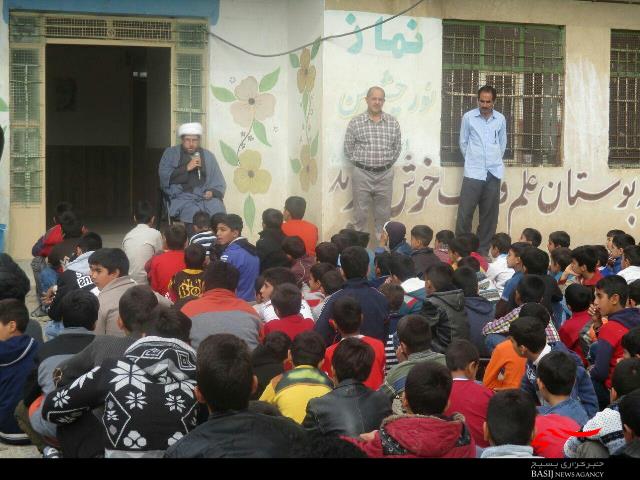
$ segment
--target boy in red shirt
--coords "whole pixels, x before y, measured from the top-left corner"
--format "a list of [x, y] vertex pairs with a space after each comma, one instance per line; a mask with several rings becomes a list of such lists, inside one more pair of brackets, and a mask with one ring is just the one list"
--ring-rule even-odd
[[286, 236], [298, 236], [303, 240], [307, 254], [311, 256], [315, 256], [315, 248], [318, 241], [318, 230], [315, 225], [302, 219], [305, 213], [306, 207], [306, 202], [303, 197], [293, 196], [286, 199], [283, 214], [285, 222], [282, 225], [282, 230]]
[[271, 301], [278, 319], [269, 322], [265, 324], [264, 331], [265, 336], [275, 331], [281, 331], [288, 335], [292, 341], [298, 334], [308, 330], [312, 330], [314, 326], [313, 320], [303, 317], [300, 313], [302, 298], [301, 290], [296, 285], [289, 283], [284, 283], [276, 286], [271, 297]]
[[187, 244], [188, 238], [184, 224], [176, 223], [167, 227], [163, 234], [164, 247], [165, 251], [151, 258], [148, 264], [148, 272], [149, 284], [153, 290], [164, 296], [167, 294], [169, 284], [173, 276], [177, 273], [186, 268], [184, 260], [184, 250]]
[[589, 307], [593, 301], [593, 294], [590, 288], [579, 284], [570, 284], [565, 291], [565, 298], [567, 305], [572, 312], [572, 316], [564, 322], [558, 332], [561, 339], [565, 346], [579, 355], [582, 360], [585, 367], [588, 366], [580, 341], [580, 332], [590, 320], [590, 316], [588, 311]]
[[488, 447], [489, 443], [484, 437], [483, 425], [486, 420], [487, 411], [489, 402], [494, 393], [475, 380], [479, 365], [479, 353], [477, 349], [471, 342], [461, 339], [453, 341], [446, 350], [446, 362], [453, 378], [453, 384], [449, 400], [448, 408], [445, 412], [445, 416], [451, 416], [455, 413], [462, 414], [474, 440], [479, 447], [484, 448]]
[[580, 246], [571, 251], [572, 262], [565, 270], [558, 281], [559, 286], [565, 284], [571, 274], [575, 275], [577, 282], [585, 286], [589, 286], [593, 289], [600, 279], [603, 278], [601, 273], [597, 267], [597, 263], [598, 259], [597, 254], [593, 247], [589, 246]]
[[[383, 343], [378, 339], [360, 334], [360, 328], [363, 316], [361, 307], [358, 301], [351, 297], [346, 296], [337, 300], [333, 305], [333, 319], [331, 321], [340, 334], [342, 339], [350, 337], [355, 337], [370, 345], [373, 349], [375, 354], [374, 362], [369, 375], [363, 383], [372, 390], [376, 390], [382, 385], [384, 378], [385, 356], [385, 348]], [[331, 376], [332, 358], [338, 343], [330, 346], [326, 349], [324, 362], [321, 369]]]

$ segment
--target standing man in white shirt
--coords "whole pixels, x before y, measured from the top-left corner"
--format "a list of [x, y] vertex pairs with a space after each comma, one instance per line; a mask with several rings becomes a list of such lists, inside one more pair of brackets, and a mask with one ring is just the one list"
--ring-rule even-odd
[[503, 156], [507, 145], [506, 121], [504, 115], [493, 109], [497, 94], [494, 86], [486, 85], [478, 89], [478, 108], [466, 112], [462, 118], [459, 143], [464, 160], [464, 173], [456, 224], [456, 237], [464, 233], [470, 233], [475, 209], [479, 207], [479, 223], [477, 234], [480, 240], [479, 253], [487, 257], [492, 237], [495, 233], [498, 222], [500, 187], [504, 172]]
[[127, 233], [123, 240], [122, 247], [130, 263], [129, 272], [130, 277], [138, 284], [148, 285], [147, 273], [145, 270], [145, 265], [154, 255], [163, 251], [163, 243], [161, 233], [152, 226], [156, 223], [152, 207], [149, 201], [141, 201], [137, 203], [134, 215], [134, 222], [138, 224]]

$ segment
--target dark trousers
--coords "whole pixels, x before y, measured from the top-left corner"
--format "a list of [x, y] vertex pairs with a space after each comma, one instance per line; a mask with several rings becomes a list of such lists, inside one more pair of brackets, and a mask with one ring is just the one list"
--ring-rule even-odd
[[477, 232], [480, 242], [479, 253], [486, 256], [489, 251], [491, 240], [496, 231], [498, 219], [501, 180], [489, 173], [485, 181], [463, 177], [455, 232], [456, 236], [471, 232], [473, 216], [477, 205], [479, 209], [479, 223]]
[[58, 439], [60, 443], [64, 458], [91, 458], [104, 457], [105, 439], [104, 428], [99, 419], [91, 412], [87, 412], [73, 422], [65, 425], [59, 425], [57, 431]]
[[607, 407], [610, 403], [610, 391], [606, 388], [604, 384], [596, 380], [592, 379], [592, 383], [597, 397], [600, 411]]

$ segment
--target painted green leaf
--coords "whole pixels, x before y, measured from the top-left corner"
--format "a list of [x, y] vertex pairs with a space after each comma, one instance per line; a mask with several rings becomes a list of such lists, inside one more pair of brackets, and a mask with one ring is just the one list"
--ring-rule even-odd
[[4, 112], [8, 111], [8, 106], [6, 102], [1, 98], [0, 99], [0, 112]]
[[264, 124], [258, 121], [259, 120], [254, 120], [253, 125], [253, 131], [256, 136], [257, 139], [264, 144], [270, 147], [271, 145], [268, 141], [266, 135], [266, 130]]
[[301, 168], [301, 163], [299, 159], [292, 159], [294, 158], [290, 159], [291, 166], [294, 173], [297, 174], [300, 172]]
[[306, 116], [309, 104], [309, 95], [307, 91], [304, 91], [302, 99], [303, 109], [305, 116]]
[[278, 80], [280, 71], [280, 68], [277, 68], [276, 70], [266, 75], [262, 78], [260, 82], [259, 87], [260, 92], [265, 92], [270, 90], [274, 87]]
[[255, 217], [256, 208], [255, 203], [251, 195], [248, 195], [244, 203], [244, 209], [243, 207], [244, 217], [245, 221], [251, 231], [253, 231], [253, 228]]
[[289, 55], [289, 59], [292, 67], [295, 68], [299, 68], [300, 65], [299, 58], [295, 53], [290, 53]]
[[214, 97], [220, 101], [225, 102], [231, 102], [236, 100], [234, 93], [227, 89], [222, 87], [216, 87], [211, 84], [211, 90]]
[[239, 160], [237, 154], [232, 148], [222, 141], [220, 141], [220, 145], [224, 159], [231, 165], [235, 167], [239, 165]]
[[312, 157], [316, 156], [318, 152], [318, 148], [319, 132], [317, 132], [315, 137], [311, 144], [310, 149], [310, 154]]
[[311, 59], [314, 59], [316, 56], [319, 50], [321, 44], [320, 37], [318, 37], [315, 41], [312, 47], [311, 54]]

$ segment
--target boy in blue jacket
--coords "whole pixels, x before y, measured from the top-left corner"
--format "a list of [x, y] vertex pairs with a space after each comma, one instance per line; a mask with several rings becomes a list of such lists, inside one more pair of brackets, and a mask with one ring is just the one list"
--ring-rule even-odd
[[228, 214], [218, 220], [217, 231], [217, 243], [225, 247], [220, 259], [231, 264], [238, 269], [240, 273], [240, 277], [236, 293], [238, 297], [248, 302], [255, 303], [255, 281], [259, 274], [260, 268], [260, 263], [256, 247], [248, 242], [246, 238], [241, 236], [243, 227], [243, 222], [241, 217], [235, 214]]
[[540, 361], [548, 354], [555, 351], [561, 351], [570, 355], [573, 359], [577, 366], [576, 381], [571, 392], [570, 396], [581, 403], [589, 418], [593, 417], [598, 411], [598, 401], [591, 381], [578, 356], [567, 349], [562, 342], [548, 343], [545, 331], [547, 325], [540, 318], [522, 316], [511, 323], [509, 330], [509, 337], [516, 352], [519, 356], [527, 359], [526, 370], [521, 382], [521, 389], [529, 394], [543, 406], [547, 404], [540, 391], [537, 382], [537, 369]]

